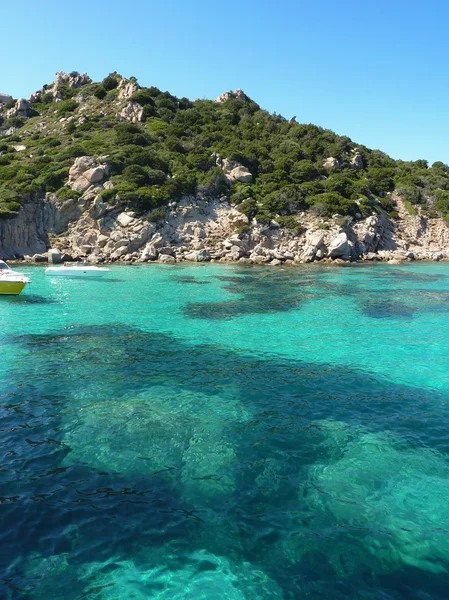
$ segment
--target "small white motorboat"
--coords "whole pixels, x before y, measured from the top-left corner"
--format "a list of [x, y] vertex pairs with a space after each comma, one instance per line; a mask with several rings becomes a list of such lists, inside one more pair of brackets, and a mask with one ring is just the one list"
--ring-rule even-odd
[[11, 269], [4, 261], [0, 260], [0, 295], [17, 295], [21, 293], [27, 284], [31, 283], [30, 279], [21, 273]]
[[98, 267], [87, 263], [74, 263], [76, 264], [65, 265], [57, 267], [50, 267], [45, 270], [45, 275], [52, 276], [75, 277], [80, 277], [84, 278], [89, 277], [101, 277], [110, 272], [110, 269], [103, 267]]

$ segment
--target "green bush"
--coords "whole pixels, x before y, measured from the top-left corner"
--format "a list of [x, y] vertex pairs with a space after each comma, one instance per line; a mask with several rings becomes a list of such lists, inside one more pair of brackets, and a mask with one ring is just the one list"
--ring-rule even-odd
[[57, 110], [58, 114], [60, 117], [64, 117], [74, 112], [78, 107], [78, 106], [77, 102], [73, 99], [69, 99], [61, 102], [57, 104]]
[[295, 217], [291, 216], [281, 216], [276, 219], [277, 223], [282, 227], [293, 232], [297, 235], [305, 231], [305, 228], [300, 225]]
[[131, 101], [138, 103], [143, 106], [150, 105], [155, 106], [154, 100], [148, 88], [141, 88], [135, 92], [130, 98]]
[[[411, 206], [419, 206], [422, 213], [446, 215], [449, 211], [449, 167], [440, 161], [428, 168], [426, 161], [396, 161], [379, 151], [359, 146], [365, 166], [357, 171], [349, 167], [356, 145], [349, 139], [317, 126], [290, 122], [279, 115], [271, 115], [252, 102], [233, 99], [221, 104], [213, 101], [180, 99], [155, 87], [140, 89], [130, 98], [143, 106], [145, 122], [137, 124], [120, 121], [115, 104], [120, 76], [112, 72], [101, 83], [86, 85], [82, 95], [97, 97], [97, 101], [89, 105], [89, 116], [84, 124], [76, 126], [73, 120], [63, 125], [58, 124], [58, 117], [74, 114], [78, 106], [73, 98], [79, 92], [62, 83], [58, 90], [64, 100], [55, 104], [48, 89], [34, 106], [49, 125], [45, 132], [38, 129], [38, 119], [8, 119], [2, 128], [25, 125], [24, 130], [1, 139], [0, 182], [21, 199], [25, 193], [38, 190], [55, 190], [65, 198], [67, 172], [77, 155], [108, 156], [115, 188], [101, 192], [104, 200], [112, 202], [117, 194], [125, 204], [143, 213], [165, 206], [171, 200], [198, 193], [205, 198], [224, 195], [246, 215], [268, 223], [274, 219], [285, 227], [293, 227], [299, 212], [307, 210], [319, 217], [327, 217], [337, 213], [343, 216], [368, 215], [373, 212], [395, 214], [397, 208], [392, 191], [396, 188]], [[217, 167], [217, 155], [241, 163], [254, 175], [251, 184], [228, 183], [223, 170]], [[323, 160], [330, 156], [338, 158], [339, 168], [329, 172], [323, 169]], [[12, 144], [24, 142], [26, 134], [27, 152], [11, 151]], [[1, 210], [12, 212], [6, 205], [17, 198], [0, 201]]]
[[404, 200], [404, 205], [407, 211], [410, 215], [415, 216], [417, 213], [417, 211], [410, 201], [406, 200]]
[[156, 222], [165, 219], [166, 215], [166, 209], [162, 207], [158, 207], [160, 208], [153, 209], [146, 217], [147, 220], [151, 222]]
[[105, 189], [100, 192], [100, 195], [102, 199], [106, 202], [111, 202], [115, 197], [117, 193], [116, 189], [115, 188], [111, 188], [109, 189]]
[[107, 93], [107, 92], [103, 85], [98, 85], [94, 90], [93, 95], [100, 100], [104, 99]]
[[258, 210], [258, 208], [257, 203], [255, 199], [250, 197], [241, 202], [238, 206], [238, 209], [241, 213], [246, 215], [247, 217], [252, 218], [257, 214]]
[[64, 186], [60, 188], [55, 192], [59, 200], [74, 199], [81, 197], [82, 193], [82, 192], [77, 191], [65, 186]]
[[118, 87], [119, 81], [119, 76], [115, 73], [110, 73], [108, 76], [103, 79], [102, 84], [101, 84], [105, 91], [109, 91], [114, 89]]

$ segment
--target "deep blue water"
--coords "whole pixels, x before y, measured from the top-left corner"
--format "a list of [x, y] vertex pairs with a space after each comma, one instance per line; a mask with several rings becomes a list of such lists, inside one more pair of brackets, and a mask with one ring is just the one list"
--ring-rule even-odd
[[0, 384], [0, 597], [7, 599], [108, 600], [137, 599], [190, 600], [341, 599], [447, 599], [449, 595], [449, 265], [440, 263], [401, 266], [379, 265], [345, 267], [249, 268], [222, 265], [114, 267], [108, 280], [82, 281], [45, 278], [43, 268], [28, 269], [34, 283], [19, 297], [0, 298], [0, 349], [2, 357]]

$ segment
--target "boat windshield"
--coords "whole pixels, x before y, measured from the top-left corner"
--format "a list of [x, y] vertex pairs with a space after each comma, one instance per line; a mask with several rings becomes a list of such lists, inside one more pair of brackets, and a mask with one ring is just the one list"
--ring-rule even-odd
[[11, 270], [10, 268], [5, 262], [0, 260], [0, 270], [10, 271]]

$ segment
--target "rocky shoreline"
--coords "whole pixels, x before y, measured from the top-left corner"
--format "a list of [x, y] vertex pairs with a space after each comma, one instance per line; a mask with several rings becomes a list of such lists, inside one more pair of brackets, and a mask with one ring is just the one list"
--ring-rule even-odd
[[249, 217], [229, 202], [227, 197], [185, 197], [163, 209], [153, 223], [150, 215], [139, 216], [121, 203], [119, 198], [106, 202], [101, 192], [113, 188], [106, 158], [80, 157], [75, 160], [66, 185], [68, 198], [63, 200], [53, 193], [27, 198], [17, 218], [0, 220], [0, 256], [6, 260], [16, 259], [31, 262], [49, 262], [53, 263], [85, 260], [93, 264], [118, 262], [127, 264], [148, 262], [175, 263], [183, 261], [271, 265], [275, 266], [316, 262], [338, 264], [357, 261], [384, 261], [392, 263], [414, 260], [443, 260], [449, 258], [449, 229], [442, 218], [430, 218], [422, 214], [409, 215], [399, 196], [391, 195], [397, 206], [398, 217], [394, 220], [381, 208], [364, 219], [360, 214], [353, 218], [336, 214], [329, 218], [313, 216], [309, 211], [297, 215], [293, 230], [281, 226], [274, 220], [268, 223]]

